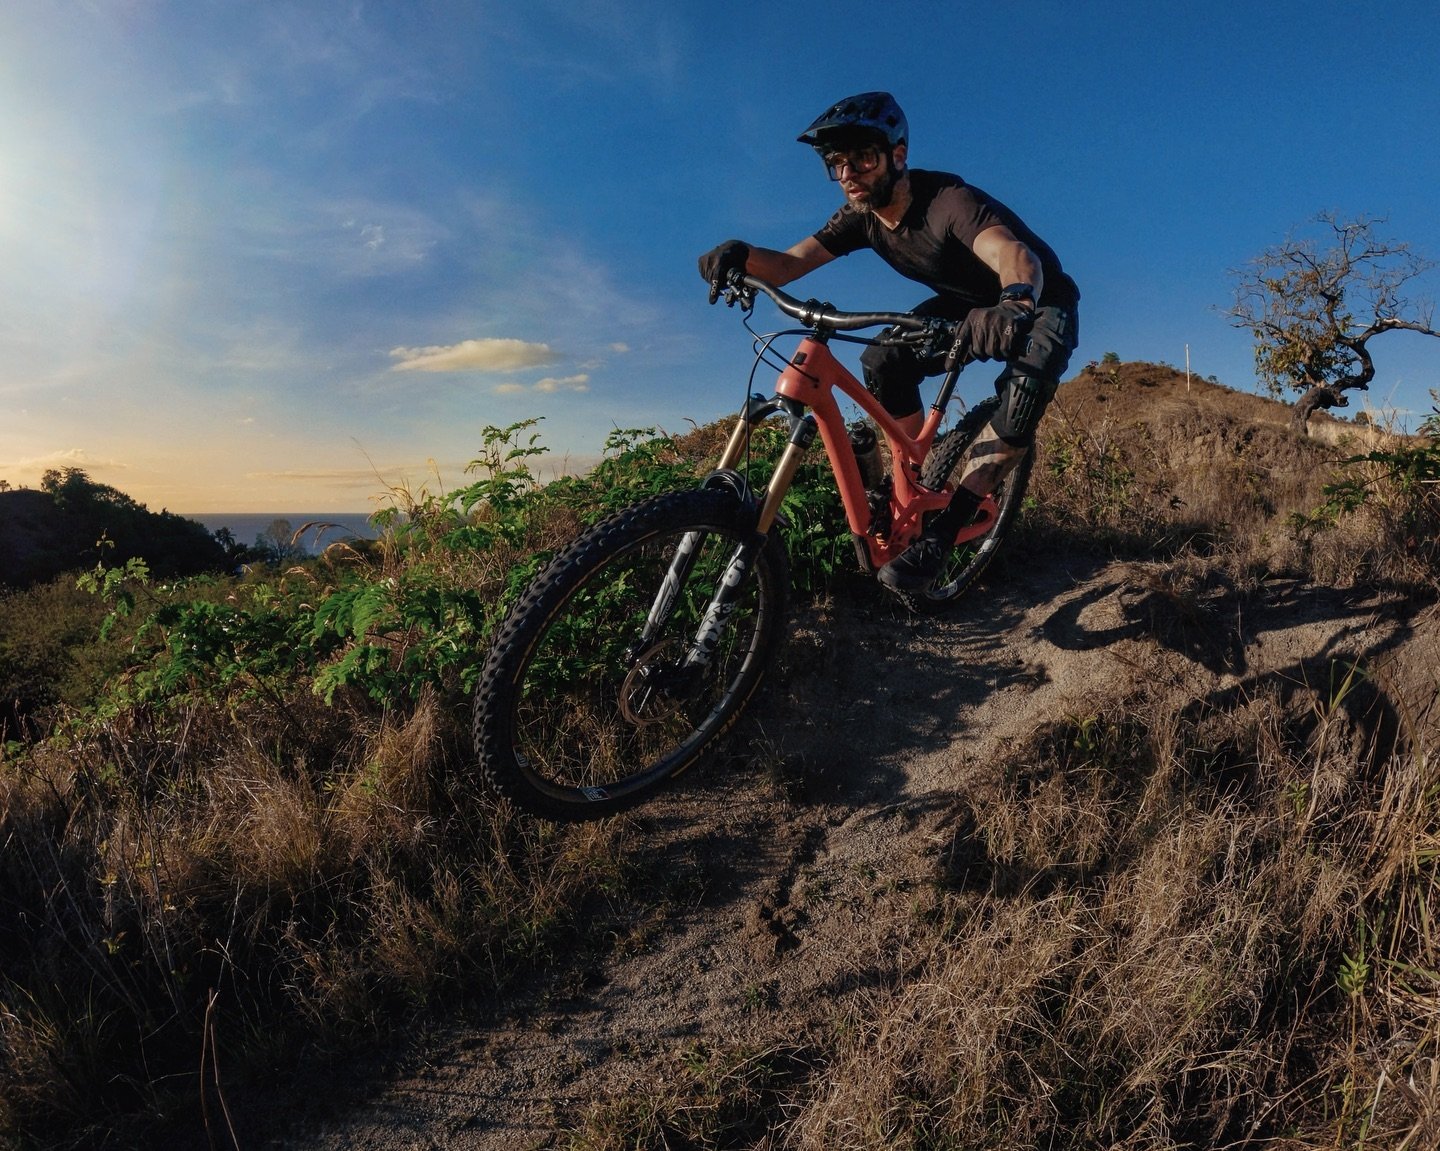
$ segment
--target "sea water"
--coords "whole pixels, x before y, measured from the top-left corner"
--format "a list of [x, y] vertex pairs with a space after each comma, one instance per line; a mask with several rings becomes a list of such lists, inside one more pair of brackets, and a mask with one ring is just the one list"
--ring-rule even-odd
[[253, 546], [259, 537], [266, 535], [277, 521], [286, 521], [289, 526], [285, 534], [286, 539], [307, 524], [317, 525], [303, 533], [297, 543], [313, 555], [336, 541], [354, 538], [373, 539], [379, 534], [370, 523], [367, 513], [305, 513], [277, 512], [273, 513], [214, 513], [192, 514], [185, 517], [200, 523], [212, 534], [223, 528], [229, 529], [237, 545]]

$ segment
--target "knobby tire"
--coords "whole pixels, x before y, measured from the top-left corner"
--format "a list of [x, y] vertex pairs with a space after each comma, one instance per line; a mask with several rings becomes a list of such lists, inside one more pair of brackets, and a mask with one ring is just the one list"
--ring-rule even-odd
[[[1020, 509], [1033, 465], [1034, 452], [1032, 447], [1002, 482], [993, 496], [999, 509], [994, 524], [987, 533], [957, 546], [933, 586], [923, 591], [899, 593], [911, 609], [921, 613], [933, 613], [944, 609], [973, 587], [990, 563]], [[922, 466], [921, 481], [927, 487], [938, 489], [952, 486], [952, 476], [975, 439], [990, 422], [1000, 403], [996, 396], [978, 403], [968, 411], [954, 430], [935, 445]]]
[[[753, 696], [783, 630], [789, 571], [783, 545], [773, 532], [756, 557], [704, 675], [686, 677], [677, 670], [737, 546], [753, 535], [754, 510], [730, 491], [703, 489], [660, 495], [614, 515], [589, 529], [553, 559], [518, 600], [498, 630], [477, 687], [473, 723], [474, 743], [485, 780], [492, 788], [533, 814], [564, 821], [600, 818], [633, 807], [692, 764], [738, 719]], [[702, 544], [661, 631], [643, 644], [639, 638], [680, 542], [695, 531]]]

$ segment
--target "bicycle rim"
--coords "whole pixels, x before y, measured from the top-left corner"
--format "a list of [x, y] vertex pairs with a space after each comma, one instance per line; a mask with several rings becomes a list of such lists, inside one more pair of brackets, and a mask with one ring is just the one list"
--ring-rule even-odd
[[[902, 593], [911, 609], [921, 612], [937, 611], [955, 601], [976, 583], [991, 561], [1020, 508], [1033, 463], [1032, 448], [992, 493], [997, 513], [988, 532], [957, 545], [952, 551], [944, 568], [932, 587], [919, 592]], [[922, 481], [926, 486], [936, 488], [953, 486], [954, 475], [971, 444], [990, 421], [998, 405], [998, 399], [990, 398], [974, 406], [952, 433], [936, 446], [922, 468]]]
[[[769, 651], [781, 628], [784, 574], [778, 545], [761, 550], [705, 666], [686, 668], [686, 655], [736, 549], [750, 533], [748, 516], [734, 498], [719, 492], [697, 492], [660, 498], [596, 527], [556, 561], [517, 608], [519, 626], [503, 630], [496, 646], [506, 651], [502, 690], [477, 695], [476, 734], [486, 772], [497, 789], [536, 813], [563, 819], [595, 818], [632, 805], [686, 767], [737, 718], [759, 682]], [[678, 547], [688, 538], [696, 544], [693, 559], [662, 623], [646, 635], [647, 624]]]

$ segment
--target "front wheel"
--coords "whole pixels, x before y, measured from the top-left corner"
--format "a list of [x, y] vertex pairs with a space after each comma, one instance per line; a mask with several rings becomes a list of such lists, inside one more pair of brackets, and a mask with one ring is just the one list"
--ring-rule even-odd
[[[1031, 447], [993, 493], [996, 513], [988, 532], [955, 546], [942, 572], [931, 587], [920, 592], [900, 593], [910, 607], [917, 612], [933, 613], [951, 604], [974, 585], [989, 564], [1020, 508], [1033, 465], [1034, 452]], [[932, 489], [954, 487], [960, 477], [954, 475], [965, 454], [996, 413], [1000, 400], [992, 396], [971, 408], [953, 431], [937, 443], [922, 465], [921, 482]]]
[[[782, 543], [773, 535], [754, 551], [753, 510], [733, 493], [715, 489], [662, 494], [591, 527], [551, 562], [522, 596], [499, 629], [476, 690], [473, 728], [475, 747], [488, 785], [533, 813], [559, 820], [595, 819], [634, 806], [688, 766], [739, 717], [756, 690], [782, 629], [789, 572]], [[717, 612], [710, 610], [718, 589], [727, 580], [738, 593]]]

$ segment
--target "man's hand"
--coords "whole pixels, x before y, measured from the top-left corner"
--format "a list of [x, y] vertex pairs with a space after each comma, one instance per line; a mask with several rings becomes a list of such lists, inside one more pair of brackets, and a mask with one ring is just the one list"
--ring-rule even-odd
[[975, 308], [965, 317], [963, 334], [974, 357], [981, 360], [1009, 360], [1019, 350], [1018, 346], [1029, 331], [1034, 319], [1032, 311], [1025, 304], [1015, 300], [1003, 300], [995, 306]]
[[744, 272], [750, 253], [750, 247], [740, 240], [729, 240], [700, 256], [698, 263], [700, 275], [710, 285], [709, 302], [714, 304], [723, 288], [726, 280], [732, 271]]

